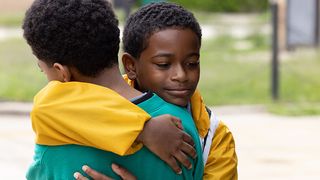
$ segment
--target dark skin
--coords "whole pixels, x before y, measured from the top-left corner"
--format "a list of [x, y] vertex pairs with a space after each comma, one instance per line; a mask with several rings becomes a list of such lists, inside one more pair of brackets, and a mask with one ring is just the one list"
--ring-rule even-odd
[[[122, 59], [124, 67], [129, 79], [137, 81], [138, 90], [142, 91], [151, 90], [168, 102], [181, 106], [186, 106], [190, 100], [197, 86], [200, 75], [199, 55], [200, 47], [197, 35], [190, 29], [169, 28], [153, 33], [148, 40], [148, 45], [137, 60], [128, 53], [124, 53]], [[110, 178], [100, 173], [90, 169], [87, 173], [91, 178], [104, 180]], [[186, 155], [183, 153], [178, 153], [171, 163], [176, 163], [176, 159], [190, 167], [191, 163], [182, 159], [186, 159]], [[124, 179], [129, 179], [134, 177], [131, 173], [122, 168], [122, 174], [117, 173]], [[81, 177], [76, 179], [84, 180]]]
[[138, 85], [137, 89], [143, 92], [150, 90], [155, 93], [168, 102], [180, 106], [186, 106], [190, 100], [197, 86], [200, 75], [199, 55], [200, 45], [196, 35], [191, 29], [185, 29], [169, 28], [153, 33], [148, 40], [148, 46], [140, 55], [140, 57], [136, 58], [127, 53], [124, 54], [122, 59], [126, 72], [128, 75], [129, 79], [136, 81]]

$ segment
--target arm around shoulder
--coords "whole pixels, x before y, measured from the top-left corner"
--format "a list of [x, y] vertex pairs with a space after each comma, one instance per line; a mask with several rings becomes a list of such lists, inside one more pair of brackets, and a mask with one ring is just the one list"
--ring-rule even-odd
[[[146, 121], [150, 120], [150, 115], [143, 110], [113, 91], [102, 87], [81, 83], [71, 83], [51, 82], [37, 94], [34, 100], [34, 105], [31, 113], [32, 127], [36, 134], [36, 143], [43, 145], [54, 145], [75, 144], [89, 146], [112, 152], [121, 155], [136, 152], [142, 144], [136, 145], [135, 141], [139, 134], [142, 130]], [[117, 142], [115, 146], [115, 138]]]

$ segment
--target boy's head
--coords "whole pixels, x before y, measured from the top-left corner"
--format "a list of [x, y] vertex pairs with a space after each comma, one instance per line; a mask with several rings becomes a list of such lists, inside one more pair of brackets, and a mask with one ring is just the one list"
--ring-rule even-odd
[[124, 66], [129, 78], [136, 81], [138, 88], [142, 91], [151, 90], [167, 101], [182, 106], [186, 106], [195, 90], [199, 80], [200, 72], [199, 60], [200, 56], [199, 54], [201, 43], [201, 30], [199, 25], [193, 14], [182, 7], [178, 5], [170, 3], [154, 3], [143, 7], [130, 16], [124, 29], [123, 38], [124, 54], [122, 59]]
[[51, 72], [59, 71], [59, 68], [67, 67], [72, 69], [82, 76], [95, 77], [106, 68], [110, 68], [118, 64], [119, 36], [118, 21], [115, 16], [110, 4], [105, 0], [35, 0], [27, 12], [23, 24], [24, 36], [28, 43], [31, 47], [34, 55], [39, 59], [39, 66], [46, 65]]

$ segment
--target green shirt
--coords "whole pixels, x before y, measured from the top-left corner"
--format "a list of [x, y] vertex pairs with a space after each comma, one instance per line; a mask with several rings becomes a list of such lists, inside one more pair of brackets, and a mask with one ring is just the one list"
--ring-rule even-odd
[[[113, 153], [100, 150], [95, 148], [76, 145], [51, 146], [37, 145], [36, 144], [34, 160], [27, 173], [27, 179], [73, 179], [73, 173], [77, 171], [83, 173], [81, 169], [82, 165], [88, 165], [94, 169], [115, 179], [120, 179], [111, 169], [111, 164], [115, 163], [127, 169], [137, 177], [137, 179], [184, 179], [188, 180], [194, 179], [198, 180], [202, 179], [204, 167], [201, 156], [202, 152], [198, 133], [192, 118], [185, 108], [180, 107], [167, 103], [155, 94], [148, 93], [144, 96], [136, 100], [137, 105], [143, 109], [153, 117], [165, 114], [170, 114], [180, 118], [185, 131], [192, 137], [195, 143], [195, 147], [198, 155], [196, 159], [191, 159], [193, 169], [189, 170], [183, 167], [182, 168], [182, 175], [177, 175], [165, 162], [160, 159], [145, 147], [144, 147], [133, 155], [124, 156], [120, 156]], [[117, 137], [113, 137], [116, 145]], [[107, 130], [112, 131], [112, 129], [105, 129]]]

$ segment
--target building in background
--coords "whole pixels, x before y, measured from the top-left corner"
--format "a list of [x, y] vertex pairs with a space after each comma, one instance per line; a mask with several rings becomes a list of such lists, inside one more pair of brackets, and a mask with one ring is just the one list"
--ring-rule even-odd
[[293, 49], [297, 47], [305, 46], [310, 47], [319, 46], [320, 36], [320, 0], [304, 0], [306, 1], [298, 0], [279, 0], [277, 1], [279, 9], [278, 18], [279, 46], [280, 50], [288, 50]]

